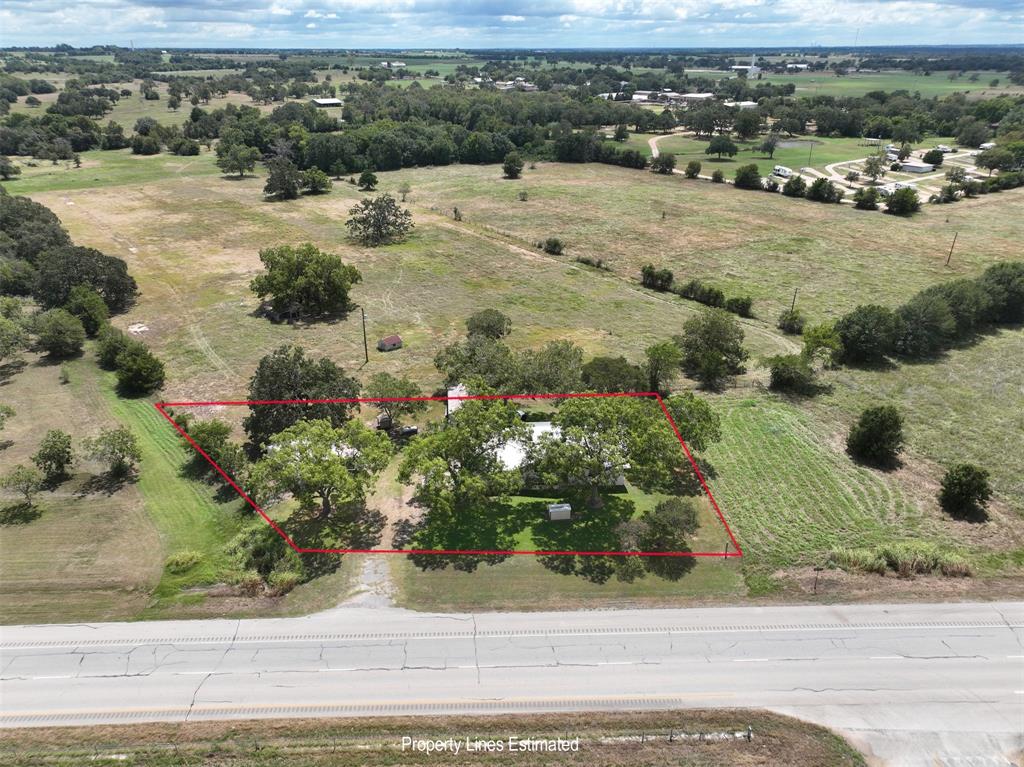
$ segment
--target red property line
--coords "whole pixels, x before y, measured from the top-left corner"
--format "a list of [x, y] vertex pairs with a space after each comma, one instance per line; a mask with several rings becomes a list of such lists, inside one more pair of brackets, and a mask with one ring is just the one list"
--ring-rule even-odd
[[[660, 394], [656, 392], [630, 392], [600, 393], [583, 393], [492, 395], [432, 396], [377, 398], [336, 398], [280, 400], [190, 401], [154, 403], [156, 410], [281, 537], [296, 553], [344, 554], [348, 553], [371, 554], [510, 555], [642, 556], [677, 557], [742, 557], [743, 552], [736, 538]], [[493, 550], [394, 549], [324, 549], [300, 547], [194, 440], [165, 409], [173, 407], [339, 404], [416, 401], [548, 399], [599, 398], [604, 397], [651, 397], [656, 400], [669, 423], [715, 512], [729, 538], [734, 550], [722, 552], [635, 552], [613, 551]]]

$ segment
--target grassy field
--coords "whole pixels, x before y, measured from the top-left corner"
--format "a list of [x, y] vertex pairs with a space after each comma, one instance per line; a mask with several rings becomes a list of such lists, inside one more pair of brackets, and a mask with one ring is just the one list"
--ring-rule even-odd
[[[863, 758], [845, 740], [825, 728], [776, 714], [758, 711], [688, 709], [684, 711], [556, 714], [477, 717], [422, 717], [414, 718], [270, 720], [243, 722], [192, 722], [185, 725], [154, 724], [131, 726], [5, 730], [0, 733], [0, 757], [11, 767], [70, 767], [88, 761], [152, 767], [225, 767], [242, 764], [269, 767], [343, 767], [372, 764], [381, 767], [440, 764], [443, 756], [401, 749], [401, 738], [411, 733], [428, 740], [465, 736], [502, 741], [510, 737], [546, 739], [579, 737], [581, 750], [575, 753], [516, 753], [515, 762], [526, 767], [588, 763], [597, 767], [621, 767], [669, 763], [683, 767], [723, 764], [751, 767], [798, 763], [807, 767], [863, 767]], [[745, 731], [750, 726], [754, 739], [668, 742], [667, 731], [690, 734]], [[508, 764], [509, 753], [476, 753], [459, 757], [466, 766]], [[601, 742], [602, 738], [622, 738], [644, 734], [645, 743]]]
[[[901, 71], [883, 71], [874, 73], [855, 73], [840, 77], [830, 73], [764, 74], [760, 81], [779, 85], [792, 83], [796, 86], [796, 96], [826, 95], [840, 97], [858, 97], [872, 91], [881, 90], [888, 91], [905, 90], [911, 93], [919, 92], [923, 97], [941, 97], [956, 93], [963, 93], [970, 99], [992, 98], [997, 96], [1024, 93], [1024, 87], [1014, 85], [1008, 80], [1007, 73], [988, 71], [968, 72], [954, 80], [949, 79], [950, 72], [937, 71], [927, 75]], [[999, 84], [993, 88], [988, 84], [994, 79], [999, 79]], [[977, 81], [970, 82], [973, 74], [979, 75]]]
[[[812, 402], [781, 401], [764, 394], [760, 357], [798, 348], [774, 329], [774, 319], [799, 287], [798, 303], [813, 322], [835, 317], [862, 302], [897, 304], [922, 287], [955, 277], [976, 275], [988, 264], [1019, 257], [1024, 195], [1010, 192], [925, 211], [907, 220], [608, 166], [539, 164], [518, 181], [501, 180], [498, 166], [457, 166], [380, 174], [382, 192], [408, 181], [416, 228], [407, 243], [373, 250], [352, 245], [345, 236], [346, 211], [363, 194], [343, 182], [330, 194], [281, 204], [261, 201], [262, 177], [220, 178], [208, 152], [194, 158], [90, 152], [81, 169], [39, 165], [5, 187], [51, 206], [77, 242], [126, 259], [141, 288], [139, 302], [117, 324], [143, 323], [142, 337], [168, 364], [164, 399], [241, 399], [258, 358], [280, 344], [292, 342], [332, 358], [364, 380], [380, 370], [410, 376], [429, 392], [441, 382], [431, 360], [440, 348], [464, 333], [464, 318], [480, 307], [498, 307], [514, 320], [510, 344], [521, 349], [562, 337], [579, 343], [589, 354], [622, 354], [638, 360], [644, 347], [678, 331], [700, 306], [638, 287], [638, 271], [647, 262], [671, 268], [680, 282], [698, 276], [734, 295], [752, 294], [758, 319], [742, 321], [752, 362], [736, 388], [713, 398], [725, 424], [723, 442], [707, 454], [717, 472], [711, 484], [750, 559], [703, 561], [678, 584], [650, 578], [635, 584], [595, 584], [549, 572], [530, 557], [516, 557], [471, 576], [453, 572], [418, 574], [401, 558], [390, 560], [400, 603], [424, 608], [521, 606], [525, 595], [538, 606], [727, 601], [747, 596], [751, 569], [815, 564], [832, 545], [914, 536], [965, 545], [974, 561], [1019, 549], [1024, 467], [1014, 447], [1024, 401], [1018, 382], [1024, 337], [1010, 328], [933, 363], [878, 371], [844, 369], [824, 375], [831, 389]], [[331, 582], [307, 584], [292, 601], [260, 605], [212, 598], [202, 590], [223, 575], [222, 544], [234, 530], [233, 504], [217, 505], [206, 486], [191, 486], [175, 474], [183, 456], [171, 433], [145, 402], [117, 401], [106, 378], [82, 376], [75, 398], [91, 397], [103, 412], [146, 433], [143, 479], [112, 497], [136, 510], [140, 541], [122, 595], [83, 604], [83, 613], [135, 615], [156, 595], [146, 615], [291, 611], [331, 604], [351, 589], [359, 563], [350, 557]], [[359, 314], [322, 324], [274, 324], [254, 314], [258, 304], [247, 283], [260, 269], [259, 248], [308, 241], [341, 255], [364, 275], [352, 298], [366, 308], [370, 341], [398, 331], [406, 348], [364, 360]], [[880, 398], [901, 405], [907, 418], [907, 467], [889, 475], [854, 467], [842, 451], [841, 436], [863, 406]], [[938, 515], [933, 496], [943, 467], [959, 455], [992, 469], [998, 497], [992, 524], [972, 527], [953, 526]], [[20, 589], [39, 575], [26, 560], [69, 557], [39, 532], [58, 519], [48, 513], [29, 525], [3, 533], [30, 556], [21, 558]], [[163, 556], [186, 546], [206, 553], [203, 567], [183, 579], [160, 575]], [[60, 517], [91, 550], [97, 579], [109, 555], [79, 516]], [[25, 432], [0, 457], [5, 466], [36, 448]], [[551, 235], [567, 241], [565, 256], [547, 256], [534, 243]], [[9, 385], [37, 386], [34, 367], [15, 375]], [[610, 272], [575, 264], [577, 256], [604, 259]], [[705, 525], [709, 548], [724, 544], [720, 529]], [[960, 233], [951, 267], [943, 266], [954, 231]]]

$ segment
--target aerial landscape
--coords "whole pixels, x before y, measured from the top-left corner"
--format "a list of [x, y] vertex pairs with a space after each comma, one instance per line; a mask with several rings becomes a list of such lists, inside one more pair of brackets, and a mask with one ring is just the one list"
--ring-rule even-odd
[[[556, 13], [507, 2], [444, 9], [430, 5], [117, 3], [13, 3], [0, 13], [0, 755], [5, 764], [269, 765], [386, 764], [1017, 765], [1024, 754], [1024, 52], [1024, 13], [1016, 3], [945, 4], [913, 31], [868, 29], [862, 3], [843, 0], [823, 20], [792, 3], [712, 4], [704, 16], [660, 3], [567, 3]], [[873, 3], [899, 23], [929, 3]]]

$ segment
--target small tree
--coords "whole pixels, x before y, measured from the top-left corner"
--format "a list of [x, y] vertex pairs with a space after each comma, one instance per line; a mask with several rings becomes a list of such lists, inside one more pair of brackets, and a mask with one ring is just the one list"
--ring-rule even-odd
[[466, 323], [468, 336], [479, 335], [494, 339], [499, 339], [509, 334], [512, 328], [512, 323], [510, 318], [498, 310], [489, 308], [478, 311], [469, 317]]
[[893, 465], [902, 449], [903, 443], [903, 420], [898, 410], [893, 406], [886, 405], [867, 408], [850, 430], [846, 441], [847, 452], [854, 458], [863, 462], [884, 467]]
[[903, 188], [895, 191], [886, 199], [886, 213], [903, 216], [909, 216], [920, 210], [920, 201], [917, 191], [911, 188]]
[[15, 491], [24, 497], [26, 506], [32, 506], [36, 494], [42, 489], [43, 477], [36, 469], [22, 465], [17, 465], [1, 479], [0, 483], [5, 488]]
[[719, 169], [715, 169], [711, 175], [711, 179], [712, 183], [724, 183], [725, 180], [723, 172]]
[[119, 390], [125, 395], [134, 396], [147, 394], [163, 386], [165, 372], [163, 363], [142, 343], [135, 342], [130, 344], [116, 356], [115, 364]]
[[738, 152], [738, 147], [728, 136], [718, 135], [711, 138], [708, 147], [704, 150], [707, 155], [715, 154], [720, 160], [724, 154], [730, 157], [734, 157]]
[[877, 210], [880, 197], [878, 190], [872, 187], [865, 187], [856, 190], [853, 196], [854, 204], [855, 208], [861, 210]]
[[646, 360], [644, 367], [647, 377], [647, 384], [651, 392], [666, 392], [672, 381], [677, 377], [683, 358], [683, 354], [678, 345], [672, 341], [663, 341], [648, 347], [645, 351]]
[[737, 319], [725, 310], [708, 307], [701, 314], [686, 321], [683, 326], [683, 333], [674, 339], [682, 353], [681, 365], [687, 375], [698, 380], [707, 388], [717, 388], [729, 377], [745, 372], [744, 363], [749, 354], [742, 346], [744, 333]]
[[361, 281], [361, 275], [355, 267], [345, 264], [338, 255], [323, 252], [309, 242], [297, 247], [283, 246], [261, 250], [259, 256], [267, 272], [252, 279], [249, 288], [262, 299], [270, 295], [273, 309], [280, 315], [298, 315], [317, 316], [341, 312], [348, 308], [350, 292], [353, 286]]
[[701, 172], [702, 166], [700, 162], [696, 160], [690, 160], [687, 164], [683, 174], [688, 178], [697, 178]]
[[613, 139], [618, 142], [622, 142], [627, 140], [629, 135], [627, 124], [618, 124], [615, 129]]
[[349, 210], [350, 217], [346, 223], [351, 237], [364, 245], [373, 247], [397, 241], [405, 238], [414, 226], [411, 213], [407, 210], [400, 208], [394, 198], [388, 193], [375, 198], [362, 200]]
[[780, 355], [769, 358], [767, 362], [770, 372], [770, 379], [769, 388], [776, 391], [790, 391], [800, 393], [808, 393], [813, 389], [815, 374], [810, 362], [803, 355], [793, 354], [791, 355]]
[[48, 482], [53, 482], [66, 476], [68, 467], [72, 465], [74, 458], [71, 436], [60, 430], [49, 430], [44, 437], [37, 452], [32, 457], [32, 461], [43, 474]]
[[141, 451], [133, 434], [126, 428], [122, 427], [116, 429], [102, 430], [98, 436], [83, 441], [83, 448], [88, 457], [99, 462], [106, 464], [111, 475], [117, 477], [122, 477], [130, 473], [142, 458]]
[[891, 353], [900, 330], [898, 317], [889, 309], [879, 305], [872, 304], [858, 306], [837, 321], [835, 327], [841, 341], [844, 360], [857, 363], [872, 363], [881, 361], [885, 356]]
[[826, 203], [838, 203], [843, 199], [844, 192], [836, 187], [832, 181], [824, 178], [816, 178], [808, 188], [805, 194], [806, 199]]
[[364, 170], [360, 175], [358, 181], [358, 188], [363, 191], [374, 191], [378, 183], [377, 177], [371, 170]]
[[784, 184], [782, 190], [783, 195], [791, 197], [804, 197], [807, 190], [807, 185], [805, 180], [799, 175], [793, 175]]
[[109, 320], [109, 310], [102, 297], [91, 287], [84, 285], [78, 285], [72, 288], [68, 301], [65, 306], [68, 311], [79, 319], [87, 335], [91, 337], [96, 335], [100, 328]]
[[37, 325], [39, 345], [53, 357], [59, 358], [72, 356], [81, 352], [86, 336], [85, 330], [80, 320], [65, 309], [52, 309], [40, 314]]
[[676, 158], [674, 154], [668, 153], [662, 153], [652, 159], [651, 164], [652, 172], [665, 175], [669, 175], [675, 172]]
[[880, 153], [867, 157], [862, 166], [862, 170], [863, 174], [871, 179], [873, 183], [886, 174], [888, 169], [888, 161], [884, 154]]
[[860, 177], [860, 173], [855, 170], [849, 170], [845, 176], [845, 179], [850, 187], [852, 188], [854, 183], [858, 181]]
[[505, 157], [502, 165], [504, 177], [508, 179], [516, 179], [520, 178], [524, 165], [522, 158], [517, 152], [509, 152]]
[[330, 191], [332, 187], [332, 183], [329, 176], [324, 172], [318, 168], [311, 168], [301, 173], [301, 185], [305, 192], [312, 195], [322, 194]]
[[926, 152], [922, 157], [923, 162], [930, 164], [936, 167], [943, 165], [944, 155], [943, 150], [937, 149], [933, 149]]
[[400, 195], [401, 202], [406, 202], [407, 195], [411, 193], [411, 186], [408, 181], [404, 181], [399, 184], [397, 191]]
[[790, 309], [785, 309], [779, 316], [777, 323], [777, 327], [785, 333], [790, 334], [798, 335], [802, 333], [805, 325], [805, 318], [799, 309], [794, 308]]
[[414, 382], [405, 377], [399, 378], [387, 373], [379, 373], [372, 376], [367, 384], [365, 396], [369, 398], [381, 398], [388, 401], [373, 402], [373, 406], [385, 417], [389, 428], [398, 427], [402, 418], [424, 412], [428, 405], [428, 401], [413, 399], [422, 396], [422, 391]]
[[225, 173], [238, 173], [240, 178], [253, 171], [259, 161], [259, 150], [254, 146], [247, 146], [243, 143], [236, 143], [232, 144], [217, 144], [217, 167]]
[[266, 196], [282, 200], [294, 199], [298, 197], [303, 176], [293, 162], [286, 157], [278, 156], [267, 160], [266, 164], [269, 172], [263, 191]]
[[989, 483], [989, 471], [971, 464], [957, 464], [948, 469], [943, 478], [938, 498], [942, 509], [952, 516], [959, 518], [984, 517], [986, 504], [993, 494]]
[[335, 180], [340, 180], [348, 171], [347, 167], [343, 161], [337, 160], [331, 164], [330, 171]]
[[21, 173], [21, 168], [16, 165], [5, 155], [0, 155], [0, 179], [5, 180], [9, 180]]
[[770, 132], [765, 138], [760, 145], [759, 149], [763, 154], [767, 155], [769, 159], [772, 159], [779, 142], [779, 137], [777, 132]]
[[761, 190], [761, 178], [757, 164], [749, 164], [740, 167], [735, 171], [734, 184], [737, 188]]

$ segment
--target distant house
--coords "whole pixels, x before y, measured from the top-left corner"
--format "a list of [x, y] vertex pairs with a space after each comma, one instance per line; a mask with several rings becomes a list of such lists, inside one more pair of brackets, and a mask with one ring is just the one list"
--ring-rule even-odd
[[809, 65], [805, 63], [787, 63], [786, 66], [787, 70], [793, 70], [800, 71], [807, 70]]
[[758, 102], [754, 101], [726, 101], [723, 106], [740, 109], [753, 109], [759, 107]]
[[315, 106], [321, 108], [342, 107], [344, 102], [340, 99], [336, 98], [313, 98], [310, 103]]
[[403, 342], [400, 335], [395, 334], [380, 339], [377, 344], [378, 351], [385, 352], [402, 348]]
[[715, 97], [715, 93], [685, 93], [680, 96], [680, 100], [685, 104], [696, 104], [711, 102]]

